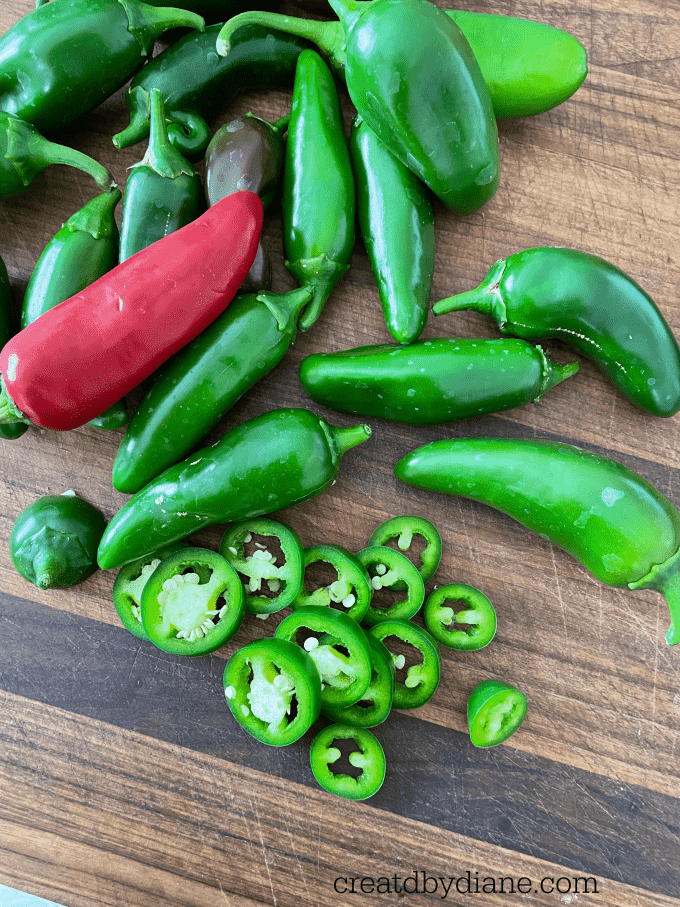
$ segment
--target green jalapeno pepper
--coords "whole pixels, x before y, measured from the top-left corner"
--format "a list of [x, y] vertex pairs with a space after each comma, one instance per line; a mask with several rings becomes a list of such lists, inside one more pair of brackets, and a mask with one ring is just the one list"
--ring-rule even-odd
[[335, 708], [327, 705], [322, 708], [323, 715], [332, 721], [353, 727], [374, 727], [385, 721], [392, 708], [396, 675], [396, 670], [392, 656], [385, 646], [370, 632], [366, 636], [369, 646], [371, 662], [371, 678], [368, 688], [359, 701], [344, 708]]
[[371, 678], [371, 663], [369, 646], [363, 629], [347, 614], [322, 606], [307, 606], [296, 610], [285, 618], [277, 627], [274, 637], [294, 642], [301, 646], [313, 661], [321, 678], [321, 702], [323, 707], [343, 708], [358, 702], [367, 691]]
[[313, 50], [304, 50], [298, 59], [290, 115], [284, 172], [282, 208], [283, 222], [283, 241], [286, 268], [300, 284], [314, 286], [315, 296], [300, 316], [299, 325], [302, 330], [308, 330], [318, 318], [332, 290], [348, 269], [355, 242], [355, 187], [337, 91], [330, 71], [319, 55]]
[[438, 424], [500, 411], [539, 400], [551, 387], [578, 371], [578, 362], [561, 366], [552, 362], [539, 346], [511, 338], [492, 339], [434, 338], [403, 346], [388, 344], [364, 347], [332, 353], [311, 354], [300, 364], [300, 379], [306, 391], [315, 402], [340, 411], [378, 417], [415, 425]]
[[467, 706], [467, 716], [470, 739], [475, 746], [483, 748], [498, 745], [512, 736], [525, 719], [528, 707], [525, 695], [514, 687], [499, 681], [489, 679], [478, 684], [469, 695]]
[[[122, 195], [118, 189], [112, 189], [90, 200], [68, 220], [48, 243], [39, 258], [28, 282], [21, 310], [21, 328], [25, 327], [45, 312], [84, 289], [112, 269], [118, 263], [119, 232], [114, 216], [114, 210]], [[130, 419], [124, 399], [88, 423], [92, 427], [113, 430], [124, 426]]]
[[[402, 515], [386, 520], [375, 529], [369, 538], [369, 546], [388, 546], [391, 541], [396, 541], [398, 549], [405, 554], [410, 551], [415, 536], [423, 539], [425, 544], [420, 554], [420, 565], [418, 569], [425, 584], [431, 578], [438, 568], [442, 554], [442, 544], [441, 535], [433, 524], [427, 519], [412, 515]], [[392, 587], [398, 589], [400, 585], [396, 584]]]
[[670, 501], [640, 475], [612, 459], [566, 444], [539, 440], [474, 438], [435, 442], [410, 453], [395, 466], [395, 474], [402, 481], [424, 489], [458, 495], [491, 505], [571, 554], [600, 581], [619, 588], [657, 590], [667, 599], [672, 621], [665, 640], [670, 644], [680, 642], [680, 514]]
[[298, 740], [319, 717], [321, 702], [321, 681], [315, 666], [308, 654], [294, 643], [277, 637], [254, 641], [237, 650], [228, 661], [223, 674], [224, 693], [230, 711], [241, 726], [256, 739], [271, 746], [286, 746]]
[[0, 38], [0, 108], [32, 124], [41, 132], [49, 133], [60, 130], [78, 116], [93, 109], [125, 84], [144, 63], [161, 33], [175, 27], [203, 28], [203, 18], [183, 9], [165, 8], [157, 9], [138, 0], [60, 0], [42, 5], [24, 16]]
[[244, 614], [244, 598], [242, 584], [236, 572], [222, 556], [213, 551], [197, 547], [184, 547], [163, 558], [146, 581], [141, 594], [141, 613], [143, 627], [150, 641], [159, 649], [175, 655], [197, 656], [211, 653], [231, 639], [240, 627]]
[[141, 605], [141, 596], [147, 581], [165, 557], [184, 547], [181, 543], [164, 548], [157, 552], [124, 565], [118, 572], [113, 585], [112, 594], [113, 603], [124, 627], [137, 637], [148, 641], [148, 636], [142, 624]]
[[[0, 346], [4, 345], [14, 333], [11, 291], [11, 287], [5, 263], [0, 256]], [[15, 440], [25, 433], [28, 428], [27, 424], [19, 422], [0, 424], [0, 439], [7, 440]]]
[[264, 615], [275, 613], [292, 604], [301, 589], [303, 573], [303, 548], [298, 535], [291, 527], [271, 519], [261, 517], [256, 519], [242, 521], [230, 527], [222, 538], [219, 550], [241, 577], [244, 585], [245, 609], [249, 614]]
[[49, 165], [61, 164], [73, 167], [90, 175], [101, 189], [108, 190], [115, 186], [115, 182], [110, 172], [90, 157], [74, 149], [47, 140], [34, 126], [11, 114], [0, 110], [0, 199], [23, 193]]
[[[368, 632], [384, 643], [392, 655], [393, 662], [397, 671], [397, 676], [394, 689], [393, 706], [399, 709], [409, 709], [418, 707], [426, 703], [434, 694], [439, 683], [441, 667], [441, 658], [437, 644], [428, 632], [409, 620], [395, 619], [382, 621], [371, 627]], [[406, 658], [399, 643], [404, 643], [419, 654], [421, 661], [406, 667]], [[401, 680], [400, 673], [406, 669], [405, 677]]]
[[[368, 571], [357, 557], [341, 546], [327, 544], [314, 546], [304, 550], [303, 565], [304, 569], [302, 585], [297, 597], [292, 603], [294, 609], [310, 605], [343, 608], [348, 615], [358, 622], [362, 620], [369, 606], [372, 594], [372, 588]], [[329, 564], [336, 573], [336, 578], [327, 584], [311, 589], [310, 572], [320, 564]]]
[[669, 327], [652, 299], [626, 274], [601, 258], [574, 249], [541, 247], [520, 252], [495, 263], [480, 286], [471, 291], [436, 302], [432, 308], [435, 314], [472, 309], [483, 312], [495, 319], [503, 333], [531, 340], [550, 338], [563, 340], [583, 355], [595, 361], [608, 377], [631, 401], [654, 415], [670, 416], [680, 410], [680, 349]]
[[[357, 557], [368, 571], [374, 592], [373, 597], [362, 619], [363, 623], [370, 626], [383, 621], [395, 619], [409, 620], [420, 610], [425, 596], [424, 581], [418, 569], [403, 553], [392, 548], [374, 545], [366, 548], [358, 553]], [[398, 598], [386, 605], [379, 605], [376, 600], [376, 591], [384, 589], [393, 590], [398, 586], [406, 591], [405, 598]]]
[[211, 139], [211, 130], [205, 119], [224, 107], [237, 92], [246, 88], [289, 88], [293, 83], [296, 63], [301, 50], [310, 46], [308, 42], [264, 26], [256, 25], [239, 29], [228, 57], [217, 56], [215, 45], [221, 24], [206, 27], [203, 33], [191, 32], [152, 59], [133, 79], [125, 95], [125, 100], [131, 118], [128, 127], [113, 137], [114, 144], [121, 149], [143, 140], [149, 135], [149, 97], [153, 88], [159, 88], [163, 95], [170, 142], [189, 159], [194, 160], [202, 156]]
[[149, 144], [143, 159], [131, 167], [124, 194], [121, 222], [119, 261], [123, 262], [139, 251], [196, 219], [203, 210], [203, 189], [198, 173], [185, 157], [170, 144], [166, 126], [162, 94], [157, 88], [151, 92], [151, 128]]
[[[423, 611], [423, 619], [429, 632], [441, 644], [459, 651], [471, 651], [483, 648], [490, 643], [496, 632], [497, 621], [495, 609], [489, 599], [479, 590], [469, 584], [461, 583], [451, 583], [435, 589], [426, 599]], [[457, 605], [456, 611], [449, 603]]]
[[22, 511], [13, 525], [9, 542], [10, 556], [17, 571], [26, 579], [41, 589], [71, 587], [90, 577], [97, 570], [96, 551], [106, 524], [105, 519], [99, 511], [71, 490], [60, 495], [46, 495], [40, 497]]
[[314, 293], [311, 288], [299, 288], [283, 295], [266, 293], [238, 296], [213, 323], [154, 375], [153, 381], [133, 416], [122, 440], [114, 462], [112, 479], [115, 489], [127, 493], [136, 492], [167, 468], [189, 453], [218, 423], [225, 414], [252, 385], [277, 365], [295, 338], [298, 314]]
[[434, 269], [435, 243], [433, 206], [425, 185], [387, 149], [360, 117], [355, 117], [350, 135], [349, 149], [356, 182], [358, 225], [377, 285], [387, 328], [398, 343], [410, 343], [419, 337], [426, 323], [431, 283]]
[[[383, 749], [379, 742], [371, 732], [363, 728], [338, 724], [333, 724], [320, 731], [313, 740], [310, 750], [310, 763], [315, 779], [324, 790], [349, 800], [363, 800], [375, 795], [383, 784], [386, 770], [386, 763]], [[335, 765], [343, 754], [337, 745], [339, 741], [350, 741], [352, 746], [347, 758], [351, 767], [357, 770], [357, 775], [334, 770]]]
[[332, 484], [339, 472], [341, 457], [346, 451], [369, 438], [371, 431], [367, 425], [338, 429], [304, 408], [283, 408], [262, 414], [235, 427], [213, 445], [202, 449], [165, 471], [131, 498], [110, 522], [100, 544], [98, 556], [102, 570], [120, 566], [215, 523], [231, 522], [278, 511], [315, 496]]

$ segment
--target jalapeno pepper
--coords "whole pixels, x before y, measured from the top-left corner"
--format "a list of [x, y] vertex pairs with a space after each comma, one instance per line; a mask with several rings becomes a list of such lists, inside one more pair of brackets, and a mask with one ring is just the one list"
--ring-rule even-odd
[[[391, 653], [397, 672], [393, 701], [393, 707], [400, 709], [409, 709], [418, 707], [426, 703], [434, 694], [439, 683], [441, 667], [441, 658], [437, 644], [428, 632], [409, 620], [392, 619], [379, 622], [370, 628], [368, 632], [384, 643]], [[400, 642], [417, 652], [421, 660], [406, 667], [406, 657]], [[405, 671], [405, 677], [400, 676]]]
[[[386, 762], [384, 752], [379, 742], [371, 732], [365, 729], [339, 724], [333, 724], [320, 731], [312, 742], [310, 750], [310, 761], [313, 774], [319, 784], [324, 790], [349, 800], [363, 800], [375, 795], [383, 784], [386, 770]], [[337, 745], [339, 741], [349, 741], [352, 746], [347, 758], [352, 769], [356, 769], [356, 774], [333, 769], [343, 754]]]
[[314, 663], [321, 678], [321, 702], [323, 707], [343, 708], [358, 702], [367, 691], [371, 678], [371, 663], [369, 647], [364, 630], [348, 615], [323, 606], [307, 606], [296, 610], [285, 618], [278, 626], [275, 633], [276, 638], [294, 642], [304, 648]]
[[144, 158], [130, 168], [124, 195], [121, 222], [119, 261], [124, 261], [151, 244], [195, 220], [203, 209], [203, 188], [197, 171], [169, 142], [165, 120], [162, 93], [156, 88], [150, 97], [151, 121], [150, 139]]
[[318, 353], [305, 357], [300, 366], [300, 380], [312, 399], [332, 409], [418, 425], [444, 423], [500, 411], [539, 400], [551, 387], [574, 374], [578, 369], [578, 362], [561, 366], [551, 361], [541, 348], [519, 340], [505, 339], [432, 338], [404, 346], [388, 345], [367, 346], [333, 353]]
[[282, 295], [267, 293], [241, 295], [207, 328], [157, 373], [133, 416], [122, 440], [114, 462], [112, 481], [117, 490], [128, 493], [136, 492], [167, 468], [188, 454], [217, 424], [242, 395], [257, 381], [277, 365], [295, 338], [298, 314], [314, 293], [311, 288], [299, 288]]
[[337, 91], [330, 71], [319, 55], [311, 50], [304, 50], [298, 58], [287, 139], [282, 201], [283, 243], [287, 269], [300, 284], [313, 286], [316, 294], [302, 314], [298, 324], [303, 331], [309, 329], [318, 318], [332, 290], [348, 269], [355, 242], [355, 187]]
[[340, 459], [346, 451], [370, 437], [370, 427], [363, 425], [347, 428], [335, 428], [306, 409], [284, 408], [262, 414], [239, 425], [228, 432], [213, 446], [204, 448], [166, 471], [131, 498], [109, 523], [99, 548], [99, 564], [104, 569], [119, 566], [215, 523], [237, 521], [278, 511], [315, 496], [331, 485], [339, 473]]
[[[14, 321], [12, 309], [11, 287], [5, 263], [0, 256], [0, 344], [4, 345], [10, 338], [14, 332]], [[0, 438], [4, 440], [15, 440], [26, 432], [29, 427], [24, 423], [9, 423], [0, 425]]]
[[155, 553], [124, 565], [118, 572], [113, 585], [112, 594], [113, 603], [123, 625], [135, 636], [142, 639], [148, 640], [148, 635], [144, 629], [142, 622], [141, 607], [141, 596], [147, 581], [151, 575], [165, 557], [179, 550], [184, 546], [177, 544], [163, 549]]
[[321, 681], [316, 667], [305, 651], [290, 641], [276, 638], [256, 640], [237, 650], [228, 661], [224, 671], [223, 680], [225, 697], [231, 713], [243, 728], [256, 739], [271, 746], [286, 746], [298, 740], [318, 718], [321, 704]]
[[14, 523], [10, 536], [9, 547], [11, 559], [18, 572], [26, 579], [41, 589], [71, 587], [90, 577], [97, 569], [96, 555], [97, 547], [107, 522], [99, 511], [71, 490], [60, 495], [45, 495], [40, 497], [22, 511]]
[[396, 675], [396, 670], [392, 656], [385, 646], [372, 633], [367, 633], [366, 637], [369, 644], [371, 663], [371, 679], [368, 687], [360, 701], [344, 708], [334, 708], [326, 705], [322, 709], [323, 715], [332, 721], [353, 727], [374, 727], [385, 721], [392, 708]]
[[236, 572], [222, 556], [213, 551], [197, 547], [185, 547], [164, 557], [146, 581], [141, 594], [141, 613], [143, 627], [150, 641], [159, 649], [175, 655], [197, 656], [211, 653], [231, 639], [240, 627], [244, 614], [244, 598], [242, 584]]
[[34, 126], [11, 114], [0, 110], [0, 199], [23, 193], [49, 165], [60, 164], [74, 167], [90, 175], [101, 189], [107, 190], [115, 186], [114, 178], [107, 169], [88, 156], [74, 149], [47, 140]]
[[514, 687], [499, 681], [488, 679], [477, 685], [469, 695], [467, 707], [467, 716], [470, 739], [476, 747], [488, 747], [498, 745], [512, 736], [525, 719], [528, 707], [525, 695]]
[[267, 615], [279, 611], [293, 603], [302, 586], [303, 568], [303, 548], [298, 535], [291, 527], [272, 519], [260, 518], [242, 521], [230, 527], [222, 538], [219, 550], [241, 577], [244, 585], [245, 608], [248, 613]]
[[[341, 546], [327, 544], [314, 546], [304, 550], [303, 563], [304, 567], [302, 585], [297, 597], [292, 603], [294, 609], [310, 605], [341, 608], [358, 623], [362, 620], [369, 606], [372, 594], [372, 588], [368, 571], [357, 557]], [[329, 564], [337, 576], [326, 585], [318, 585], [313, 589], [310, 575], [319, 564]]]
[[[423, 604], [425, 593], [423, 578], [413, 563], [402, 553], [392, 548], [381, 546], [370, 546], [359, 552], [356, 556], [368, 571], [374, 592], [373, 597], [362, 619], [363, 623], [370, 626], [383, 621], [394, 619], [408, 620], [418, 612]], [[406, 596], [395, 600], [385, 605], [378, 605], [376, 591], [384, 589], [394, 589], [397, 584], [406, 591]]]
[[652, 299], [626, 274], [603, 259], [574, 249], [541, 247], [520, 252], [495, 263], [480, 286], [471, 291], [436, 302], [432, 308], [435, 314], [472, 309], [487, 314], [496, 320], [502, 332], [530, 340], [552, 338], [563, 340], [583, 355], [591, 358], [631, 401], [654, 415], [670, 416], [680, 410], [680, 349], [668, 325]]
[[155, 41], [166, 30], [176, 27], [203, 28], [203, 18], [185, 10], [169, 8], [156, 9], [138, 0], [61, 0], [39, 6], [21, 19], [0, 38], [0, 109], [31, 123], [40, 131], [47, 133], [60, 130], [78, 116], [93, 109], [125, 84], [143, 64], [151, 52]]
[[205, 118], [224, 108], [237, 92], [245, 88], [290, 88], [293, 84], [296, 62], [302, 49], [310, 46], [308, 42], [268, 27], [257, 25], [241, 28], [235, 36], [228, 57], [218, 56], [214, 46], [222, 24], [206, 27], [204, 32], [189, 33], [152, 59], [133, 79], [125, 95], [125, 100], [131, 118], [127, 128], [113, 137], [114, 144], [121, 149], [149, 137], [149, 96], [155, 86], [162, 91], [170, 142], [183, 154], [193, 161], [202, 156], [211, 139], [211, 130]]
[[665, 637], [669, 644], [680, 642], [680, 514], [669, 500], [640, 475], [612, 459], [567, 444], [537, 440], [476, 438], [435, 442], [410, 453], [395, 466], [395, 474], [402, 481], [424, 489], [458, 495], [491, 505], [571, 554], [600, 581], [619, 588], [637, 589], [652, 588], [664, 594], [671, 613], [671, 625]]
[[231, 195], [194, 222], [168, 236], [119, 265], [84, 290], [44, 314], [13, 337], [0, 352], [1, 391], [0, 396], [0, 422], [30, 421], [47, 428], [66, 430], [78, 427], [108, 409], [199, 333], [226, 308], [253, 261], [262, 223], [262, 205], [255, 193], [244, 192]]
[[434, 267], [435, 243], [433, 207], [425, 184], [387, 149], [360, 117], [355, 117], [350, 135], [349, 149], [356, 182], [358, 225], [377, 285], [387, 328], [398, 343], [411, 343], [420, 336], [427, 320], [430, 290]]
[[[424, 540], [424, 546], [419, 556], [420, 564], [418, 569], [424, 582], [428, 581], [435, 573], [439, 565], [442, 554], [442, 542], [441, 535], [433, 524], [427, 519], [413, 515], [401, 515], [387, 520], [380, 524], [373, 532], [369, 540], [369, 546], [388, 546], [391, 541], [396, 541], [397, 548], [405, 554], [410, 551], [415, 536]], [[396, 584], [393, 588], [399, 588]]]
[[435, 589], [426, 599], [423, 611], [423, 619], [429, 632], [441, 644], [459, 651], [469, 651], [481, 649], [490, 643], [495, 634], [497, 625], [496, 612], [490, 600], [479, 590], [469, 584], [461, 583], [451, 583]]

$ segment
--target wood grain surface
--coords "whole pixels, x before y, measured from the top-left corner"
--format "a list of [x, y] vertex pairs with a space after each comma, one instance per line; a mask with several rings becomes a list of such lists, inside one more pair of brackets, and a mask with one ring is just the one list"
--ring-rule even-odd
[[[365, 803], [348, 803], [319, 789], [310, 771], [309, 735], [282, 751], [258, 744], [234, 723], [223, 701], [221, 677], [226, 657], [246, 641], [272, 633], [278, 618], [247, 620], [231, 643], [210, 657], [181, 660], [134, 638], [121, 626], [110, 597], [115, 572], [99, 572], [76, 588], [41, 592], [18, 576], [10, 561], [7, 542], [13, 521], [39, 495], [73, 489], [111, 517], [127, 498], [111, 489], [111, 467], [122, 433], [82, 428], [69, 433], [34, 430], [0, 448], [0, 882], [73, 907], [199, 907], [417, 905], [428, 903], [659, 907], [680, 903], [680, 651], [663, 642], [669, 618], [663, 598], [653, 591], [629, 592], [604, 586], [568, 555], [485, 506], [410, 489], [395, 479], [392, 466], [407, 452], [434, 439], [483, 435], [559, 439], [603, 453], [639, 471], [680, 507], [680, 416], [659, 420], [637, 409], [612, 387], [592, 363], [581, 358], [579, 372], [533, 405], [452, 425], [414, 428], [373, 418], [371, 440], [345, 455], [337, 483], [320, 497], [281, 513], [307, 545], [331, 541], [359, 551], [375, 526], [390, 516], [409, 512], [431, 518], [443, 535], [444, 555], [432, 584], [463, 580], [481, 588], [498, 607], [498, 634], [490, 646], [474, 653], [443, 652], [442, 682], [433, 700], [414, 712], [395, 712], [376, 731], [388, 758], [382, 791]], [[675, 0], [548, 0], [478, 0], [464, 8], [535, 18], [570, 31], [587, 47], [590, 75], [572, 99], [543, 116], [499, 123], [503, 182], [485, 208], [465, 218], [436, 206], [437, 254], [432, 301], [475, 286], [495, 260], [536, 245], [567, 245], [600, 255], [629, 273], [653, 297], [676, 335], [680, 335], [680, 12]], [[281, 364], [236, 405], [208, 440], [252, 416], [280, 406], [307, 406], [339, 426], [357, 421], [312, 405], [297, 380], [298, 363], [309, 353], [389, 341], [365, 251], [358, 244], [349, 270], [314, 329], [300, 336]], [[26, 193], [0, 204], [0, 254], [7, 265], [17, 308], [39, 254], [64, 221], [97, 192], [85, 174], [52, 166]], [[468, 692], [485, 677], [497, 677], [522, 689], [530, 700], [527, 721], [510, 741], [488, 752], [474, 749], [467, 738], [465, 708]], [[108, 166], [124, 189], [128, 167], [142, 157], [144, 144], [117, 152], [110, 139], [128, 123], [121, 91], [60, 137]], [[274, 120], [290, 107], [287, 91], [242, 92], [226, 109], [214, 111], [214, 127], [249, 110]], [[423, 336], [498, 336], [489, 319], [466, 312], [429, 320]], [[280, 214], [273, 210], [264, 227], [278, 291], [295, 285], [283, 266]], [[32, 8], [32, 0], [2, 0], [0, 33]], [[196, 535], [197, 543], [216, 549], [223, 526]], [[565, 346], [546, 345], [559, 363], [574, 358]], [[341, 95], [347, 127], [354, 110], [343, 88]]]

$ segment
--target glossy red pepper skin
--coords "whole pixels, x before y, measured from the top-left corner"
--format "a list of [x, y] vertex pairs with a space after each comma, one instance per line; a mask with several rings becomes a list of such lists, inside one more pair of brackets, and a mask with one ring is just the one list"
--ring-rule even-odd
[[0, 353], [3, 393], [0, 397], [0, 422], [30, 421], [47, 429], [68, 430], [81, 426], [108, 408], [208, 326], [227, 307], [253, 263], [262, 226], [262, 202], [254, 192], [240, 192], [229, 196], [198, 219], [137, 253], [81, 292], [50, 310], [11, 339]]

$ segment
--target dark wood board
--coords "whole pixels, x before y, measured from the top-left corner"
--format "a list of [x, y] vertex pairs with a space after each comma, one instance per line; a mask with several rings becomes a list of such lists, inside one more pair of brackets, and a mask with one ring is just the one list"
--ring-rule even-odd
[[[345, 802], [319, 789], [308, 766], [309, 735], [283, 751], [258, 744], [237, 727], [224, 704], [220, 680], [226, 657], [250, 639], [272, 633], [276, 621], [246, 621], [236, 637], [214, 656], [190, 660], [166, 655], [122, 629], [110, 598], [114, 571], [100, 572], [71, 590], [40, 592], [16, 574], [6, 544], [18, 513], [41, 494], [75, 490], [111, 517], [127, 498], [111, 489], [110, 473], [122, 432], [105, 433], [86, 427], [67, 433], [34, 430], [0, 446], [0, 883], [74, 907], [219, 907], [447, 903], [459, 905], [554, 904], [662, 907], [680, 902], [680, 806], [677, 744], [680, 731], [680, 652], [663, 642], [669, 616], [662, 597], [651, 591], [628, 592], [602, 585], [568, 555], [485, 506], [415, 490], [398, 482], [391, 471], [401, 455], [434, 439], [482, 435], [550, 438], [582, 445], [632, 466], [680, 507], [680, 418], [656, 419], [630, 405], [589, 361], [578, 357], [581, 371], [533, 405], [452, 425], [415, 428], [373, 418], [371, 440], [345, 455], [337, 483], [321, 496], [280, 514], [308, 545], [330, 541], [358, 551], [381, 520], [403, 512], [428, 516], [442, 532], [445, 553], [433, 584], [462, 580], [480, 587], [498, 607], [499, 629], [493, 644], [476, 653], [443, 652], [442, 684], [428, 704], [410, 713], [397, 712], [375, 731], [387, 755], [387, 777], [380, 793], [364, 803]], [[541, 116], [500, 123], [502, 181], [498, 193], [480, 212], [462, 218], [436, 206], [437, 257], [432, 301], [475, 286], [495, 260], [536, 245], [567, 245], [600, 255], [626, 271], [653, 296], [676, 336], [680, 337], [680, 11], [672, 1], [615, 3], [611, 0], [559, 0], [538, 4], [500, 0], [465, 4], [467, 9], [536, 18], [574, 33], [589, 51], [589, 77], [571, 100]], [[300, 360], [309, 353], [389, 341], [365, 251], [358, 245], [349, 271], [311, 332], [300, 335], [282, 363], [231, 410], [209, 440], [248, 418], [279, 406], [307, 406], [340, 426], [357, 421], [312, 404], [296, 377]], [[38, 255], [63, 222], [97, 191], [85, 175], [53, 166], [24, 194], [0, 204], [0, 254], [8, 267], [17, 309]], [[513, 739], [490, 751], [475, 750], [467, 739], [465, 709], [468, 692], [484, 677], [498, 677], [523, 689], [530, 703], [527, 721]], [[109, 138], [128, 122], [121, 92], [70, 127], [61, 139], [106, 164], [124, 189], [128, 167], [142, 157], [144, 145], [117, 152]], [[291, 95], [279, 90], [243, 93], [214, 116], [214, 126], [250, 110], [272, 119], [286, 112]], [[429, 319], [424, 335], [498, 336], [490, 320], [469, 313]], [[282, 264], [280, 215], [274, 210], [264, 226], [279, 291], [295, 286]], [[32, 8], [31, 0], [5, 0], [0, 9], [0, 33]], [[499, 893], [501, 877], [530, 880], [528, 892]], [[196, 535], [197, 543], [216, 549], [223, 526]], [[565, 346], [546, 344], [560, 363], [573, 357]], [[354, 108], [340, 90], [347, 126]], [[483, 892], [485, 879], [496, 879], [497, 893]]]

